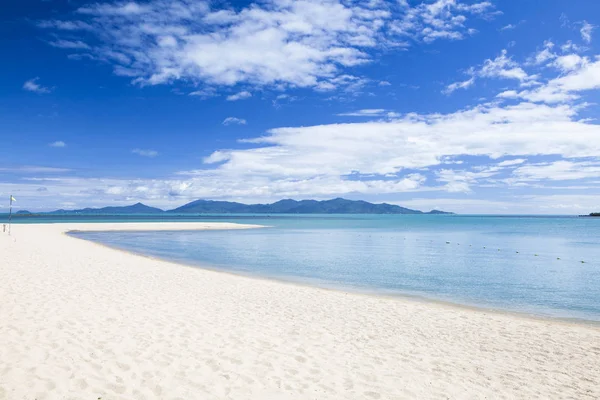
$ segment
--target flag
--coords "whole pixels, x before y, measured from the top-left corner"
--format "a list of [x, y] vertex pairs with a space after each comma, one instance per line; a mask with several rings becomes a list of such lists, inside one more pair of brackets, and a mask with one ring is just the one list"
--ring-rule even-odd
[[16, 202], [16, 200], [11, 194], [10, 199], [11, 202]]

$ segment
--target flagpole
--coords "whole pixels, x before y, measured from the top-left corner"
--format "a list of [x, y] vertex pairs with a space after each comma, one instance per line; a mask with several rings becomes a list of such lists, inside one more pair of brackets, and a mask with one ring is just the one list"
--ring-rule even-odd
[[9, 212], [8, 227], [8, 234], [11, 235], [11, 228], [12, 210], [12, 204], [13, 198], [11, 194], [10, 196]]

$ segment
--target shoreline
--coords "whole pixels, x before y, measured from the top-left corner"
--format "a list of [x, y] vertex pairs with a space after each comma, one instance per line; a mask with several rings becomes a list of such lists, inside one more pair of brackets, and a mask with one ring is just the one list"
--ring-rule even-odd
[[[21, 225], [11, 236], [0, 235], [0, 349], [0, 399], [33, 398], [40, 400], [93, 398], [124, 399], [223, 399], [246, 398], [286, 399], [309, 398], [330, 399], [479, 398], [537, 398], [564, 397], [588, 399], [600, 398], [600, 329], [591, 324], [525, 316], [436, 302], [342, 291], [200, 268], [140, 255], [64, 234], [70, 227], [87, 228], [84, 224], [50, 224], [42, 225]], [[257, 227], [213, 223], [178, 223], [178, 229], [233, 229]], [[91, 224], [97, 229], [124, 230], [125, 224]], [[141, 223], [146, 230], [157, 230], [157, 223]]]
[[[75, 236], [69, 233], [102, 232], [165, 231], [174, 230], [196, 230], [181, 227], [180, 229], [114, 229], [74, 230], [64, 231], [63, 234], [76, 239], [84, 240], [109, 249], [146, 258], [153, 260], [166, 262], [184, 267], [193, 268], [245, 278], [270, 281], [283, 284], [337, 292], [353, 295], [366, 296], [434, 304], [485, 313], [493, 313], [543, 321], [558, 322], [580, 325], [588, 325], [600, 328], [600, 320], [571, 317], [562, 317], [537, 314], [533, 312], [520, 311], [462, 303], [456, 301], [439, 299], [425, 295], [397, 292], [388, 292], [376, 289], [370, 290], [356, 287], [328, 285], [324, 283], [320, 285], [284, 277], [272, 277], [258, 274], [230, 271], [206, 264], [197, 264], [157, 257], [134, 251], [121, 248]], [[270, 226], [263, 225], [237, 224], [241, 227], [227, 228], [223, 229], [253, 229], [270, 228]]]

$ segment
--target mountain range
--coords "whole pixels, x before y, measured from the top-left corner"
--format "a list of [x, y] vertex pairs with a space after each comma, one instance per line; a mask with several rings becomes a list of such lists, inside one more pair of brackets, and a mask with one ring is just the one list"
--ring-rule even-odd
[[436, 210], [424, 212], [386, 203], [375, 204], [364, 201], [349, 200], [340, 198], [322, 201], [312, 200], [304, 200], [298, 201], [290, 199], [281, 200], [271, 204], [246, 204], [234, 202], [205, 200], [197, 200], [171, 210], [164, 210], [139, 203], [130, 206], [94, 208], [87, 208], [75, 210], [67, 210], [61, 209], [44, 214], [104, 214], [147, 214], [170, 213], [200, 213], [223, 214], [248, 213], [253, 214], [278, 214], [282, 213], [291, 214], [452, 214], [452, 213]]

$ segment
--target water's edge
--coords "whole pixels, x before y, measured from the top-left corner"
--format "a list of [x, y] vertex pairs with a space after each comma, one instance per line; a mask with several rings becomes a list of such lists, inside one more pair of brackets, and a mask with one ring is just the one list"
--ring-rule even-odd
[[[222, 274], [249, 279], [267, 281], [294, 286], [354, 295], [415, 302], [426, 304], [431, 304], [455, 309], [472, 311], [486, 314], [487, 313], [503, 316], [508, 316], [545, 322], [552, 323], [562, 323], [571, 325], [600, 327], [600, 320], [571, 317], [562, 317], [522, 311], [509, 310], [498, 307], [492, 307], [456, 301], [446, 300], [419, 294], [410, 293], [399, 291], [390, 292], [383, 290], [371, 289], [373, 290], [349, 286], [309, 282], [301, 279], [268, 276], [257, 273], [247, 273], [229, 270], [205, 263], [195, 263], [149, 255], [142, 252], [111, 245], [83, 237], [77, 236], [77, 234], [91, 233], [84, 230], [72, 230], [63, 233], [71, 238], [86, 241], [113, 251], [117, 251], [136, 256], [189, 268], [200, 269], [214, 273]], [[129, 232], [126, 230], [121, 231], [108, 231], [106, 232], [122, 233]]]

